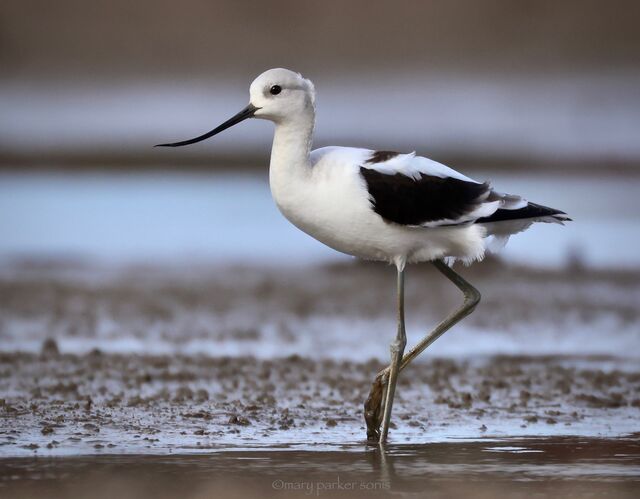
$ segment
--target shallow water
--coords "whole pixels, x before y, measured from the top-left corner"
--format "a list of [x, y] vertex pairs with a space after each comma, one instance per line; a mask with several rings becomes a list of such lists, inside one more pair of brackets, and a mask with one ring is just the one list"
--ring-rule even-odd
[[[291, 226], [278, 212], [270, 195], [265, 175], [150, 173], [122, 174], [0, 173], [0, 258], [12, 256], [53, 256], [91, 258], [121, 262], [134, 261], [199, 259], [224, 263], [245, 262], [291, 265], [344, 260], [348, 258], [325, 247]], [[526, 233], [515, 236], [502, 254], [506, 260], [530, 265], [560, 267], [568, 261], [578, 260], [589, 266], [630, 268], [640, 266], [640, 254], [636, 249], [640, 243], [640, 177], [583, 177], [493, 174], [477, 174], [478, 179], [490, 178], [498, 190], [519, 193], [536, 202], [563, 209], [576, 220], [563, 227], [553, 224], [537, 224]]]
[[640, 483], [640, 443], [637, 436], [611, 440], [573, 437], [533, 439], [488, 440], [422, 445], [393, 445], [382, 452], [375, 447], [358, 446], [341, 446], [322, 452], [298, 450], [294, 447], [277, 447], [247, 450], [221, 450], [215, 454], [170, 456], [113, 455], [59, 459], [9, 459], [0, 461], [0, 490], [4, 497], [64, 497], [88, 495], [92, 497], [172, 497], [253, 496], [280, 497], [357, 496], [386, 495], [444, 497], [497, 497], [507, 495], [511, 497], [635, 497]]

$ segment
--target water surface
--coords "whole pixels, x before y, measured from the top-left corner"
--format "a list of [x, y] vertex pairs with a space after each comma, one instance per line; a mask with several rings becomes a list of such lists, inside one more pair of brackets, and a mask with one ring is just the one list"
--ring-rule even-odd
[[[92, 174], [42, 173], [38, 174], [0, 173], [0, 256], [81, 257], [123, 262], [132, 261], [198, 259], [226, 263], [243, 262], [290, 265], [344, 260], [348, 257], [329, 249], [297, 230], [280, 215], [271, 198], [265, 172], [261, 174], [186, 174], [178, 173]], [[563, 227], [553, 224], [537, 224], [526, 233], [515, 236], [502, 254], [507, 260], [537, 266], [558, 267], [576, 259], [595, 267], [634, 267], [640, 264], [640, 254], [636, 249], [640, 243], [640, 177], [552, 176], [532, 173], [512, 175], [487, 173], [476, 175], [481, 180], [489, 177], [498, 190], [519, 193], [533, 201], [562, 209], [576, 220]]]

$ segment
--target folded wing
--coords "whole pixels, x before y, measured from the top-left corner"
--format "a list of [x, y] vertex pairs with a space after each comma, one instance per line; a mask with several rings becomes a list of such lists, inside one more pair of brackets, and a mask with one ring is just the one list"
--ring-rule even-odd
[[400, 154], [389, 151], [371, 151], [370, 156], [359, 169], [366, 184], [373, 210], [388, 222], [415, 227], [434, 227], [463, 225], [478, 223], [486, 226], [489, 234], [506, 234], [519, 232], [536, 221], [561, 223], [570, 220], [565, 213], [559, 210], [532, 203], [519, 196], [494, 191], [488, 183], [480, 183], [432, 160], [410, 154]]

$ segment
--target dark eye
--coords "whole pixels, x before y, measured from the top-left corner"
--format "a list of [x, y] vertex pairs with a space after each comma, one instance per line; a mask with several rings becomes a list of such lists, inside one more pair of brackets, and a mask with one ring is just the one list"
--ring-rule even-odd
[[282, 88], [278, 85], [273, 85], [270, 89], [270, 93], [273, 95], [277, 95], [281, 92]]

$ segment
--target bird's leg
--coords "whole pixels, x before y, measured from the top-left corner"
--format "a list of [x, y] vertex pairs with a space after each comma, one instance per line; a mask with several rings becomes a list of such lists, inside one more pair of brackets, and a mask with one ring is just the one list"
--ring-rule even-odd
[[[481, 297], [480, 293], [468, 282], [442, 261], [433, 261], [433, 265], [464, 293], [464, 303], [440, 323], [405, 355], [403, 356], [399, 366], [400, 372], [413, 360], [445, 332], [473, 311], [479, 302]], [[367, 436], [369, 440], [377, 440], [379, 434], [382, 394], [390, 376], [390, 366], [384, 369], [377, 374], [368, 397], [365, 403], [365, 419], [367, 426]]]
[[396, 339], [390, 344], [391, 361], [388, 368], [389, 372], [385, 396], [385, 401], [383, 410], [382, 427], [382, 431], [380, 435], [380, 443], [386, 442], [397, 381], [401, 362], [406, 344], [406, 335], [404, 319], [404, 270], [399, 269], [397, 276], [397, 332]]
[[391, 357], [391, 363], [386, 369], [380, 372], [374, 381], [368, 398], [365, 403], [365, 419], [367, 426], [367, 437], [369, 441], [381, 442], [379, 429], [382, 422], [387, 421], [383, 426], [384, 439], [386, 440], [395, 390], [395, 386], [400, 368], [400, 364], [406, 343], [406, 335], [404, 321], [404, 270], [398, 270], [397, 278], [398, 320], [397, 335], [395, 341], [390, 345]]
[[442, 261], [433, 261], [433, 265], [463, 292], [464, 298], [463, 304], [435, 327], [432, 331], [419, 342], [403, 357], [400, 368], [401, 371], [413, 360], [443, 334], [457, 323], [473, 312], [480, 301], [481, 295], [479, 291], [461, 276]]

